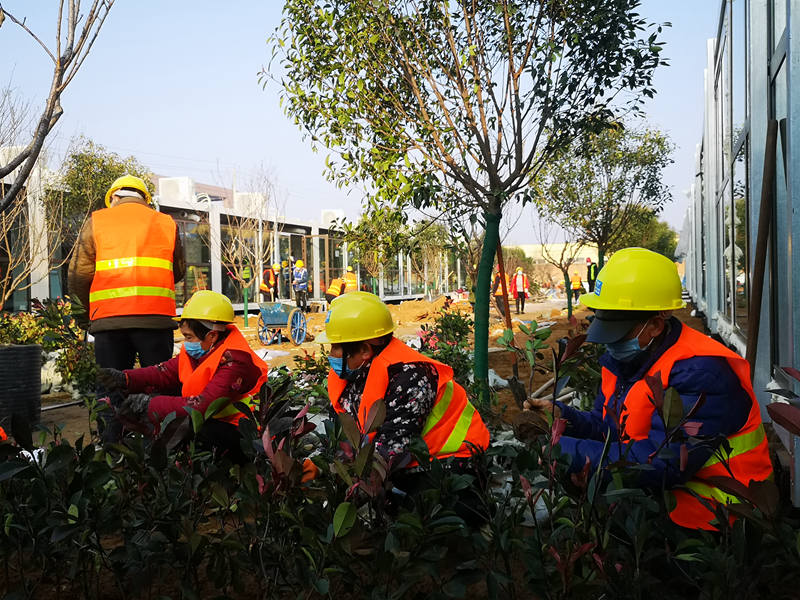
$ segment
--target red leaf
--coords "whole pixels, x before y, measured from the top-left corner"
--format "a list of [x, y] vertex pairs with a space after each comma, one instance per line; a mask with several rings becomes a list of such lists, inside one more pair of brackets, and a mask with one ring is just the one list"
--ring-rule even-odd
[[573, 563], [582, 556], [591, 550], [595, 548], [596, 543], [592, 542], [586, 542], [571, 553], [569, 561], [571, 564]]
[[264, 450], [269, 459], [272, 460], [274, 455], [272, 443], [272, 437], [270, 433], [269, 427], [265, 427], [264, 433], [262, 435], [262, 442]]
[[306, 404], [298, 413], [294, 418], [296, 420], [300, 419], [305, 416], [308, 412], [310, 405]]
[[800, 370], [796, 369], [792, 367], [781, 367], [782, 370], [788, 375], [799, 381], [800, 381]]
[[781, 426], [794, 435], [800, 435], [800, 409], [785, 403], [774, 403], [767, 405], [767, 410], [773, 421]]
[[687, 419], [693, 417], [696, 413], [704, 404], [706, 400], [706, 396], [705, 392], [701, 392], [697, 400], [689, 411], [686, 416]]
[[571, 474], [571, 479], [574, 485], [580, 489], [586, 489], [588, 482], [589, 475], [591, 464], [589, 457], [587, 456], [585, 461], [585, 465], [580, 472]]
[[530, 502], [532, 499], [532, 488], [528, 479], [525, 476], [521, 475], [519, 477], [521, 485], [527, 501]]
[[600, 572], [605, 577], [605, 573], [603, 561], [599, 554], [595, 552], [591, 555]]
[[689, 436], [694, 437], [698, 436], [703, 423], [696, 421], [687, 421], [681, 426], [684, 430]]
[[566, 428], [567, 424], [567, 420], [565, 419], [558, 418], [553, 421], [551, 432], [551, 445], [555, 445], [559, 443], [561, 437]]
[[581, 334], [574, 337], [570, 338], [568, 342], [563, 356], [562, 361], [565, 361], [572, 357], [580, 348], [584, 343], [587, 337], [587, 334]]
[[264, 494], [267, 488], [267, 487], [263, 478], [260, 474], [256, 474], [256, 478], [258, 483], [258, 490], [260, 495]]
[[660, 372], [653, 375], [646, 375], [644, 378], [647, 385], [651, 392], [651, 400], [660, 413], [664, 403], [664, 390]]
[[680, 449], [680, 470], [681, 472], [685, 471], [688, 461], [688, 449], [686, 444], [681, 444]]
[[778, 488], [774, 482], [769, 480], [761, 481], [757, 481], [751, 480], [748, 486], [755, 505], [767, 517], [773, 517], [778, 511], [780, 500], [780, 494]]

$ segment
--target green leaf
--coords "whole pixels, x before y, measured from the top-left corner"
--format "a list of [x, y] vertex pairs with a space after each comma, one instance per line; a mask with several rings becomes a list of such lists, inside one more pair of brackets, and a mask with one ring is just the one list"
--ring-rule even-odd
[[219, 412], [225, 408], [229, 403], [231, 399], [224, 397], [220, 397], [213, 401], [206, 409], [203, 416], [205, 420], [211, 419]]
[[10, 460], [5, 462], [0, 463], [0, 482], [4, 481], [11, 478], [25, 470], [33, 466], [27, 461], [15, 460]]
[[203, 413], [197, 410], [192, 408], [190, 414], [192, 423], [192, 427], [195, 434], [198, 434], [204, 423]]
[[334, 535], [337, 537], [341, 537], [347, 534], [351, 529], [355, 523], [357, 513], [354, 505], [349, 502], [342, 502], [336, 509], [333, 520], [334, 530]]
[[663, 411], [666, 428], [670, 430], [678, 426], [683, 418], [683, 405], [681, 397], [675, 388], [671, 387], [664, 392], [664, 402]]

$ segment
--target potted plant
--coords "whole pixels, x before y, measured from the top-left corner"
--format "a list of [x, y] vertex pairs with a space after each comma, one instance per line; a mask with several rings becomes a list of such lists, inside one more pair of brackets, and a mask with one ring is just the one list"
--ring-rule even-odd
[[12, 417], [22, 418], [26, 423], [33, 424], [38, 423], [41, 409], [41, 378], [43, 326], [35, 315], [27, 313], [8, 314], [3, 312], [0, 316], [0, 426], [10, 427]]

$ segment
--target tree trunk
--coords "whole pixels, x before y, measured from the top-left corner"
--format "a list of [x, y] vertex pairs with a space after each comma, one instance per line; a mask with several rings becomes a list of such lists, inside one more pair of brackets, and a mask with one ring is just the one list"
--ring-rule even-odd
[[598, 245], [598, 258], [597, 267], [598, 271], [603, 268], [605, 260], [605, 248], [604, 246]]
[[571, 282], [568, 269], [562, 270], [565, 284], [565, 288], [567, 295], [567, 303], [568, 319], [572, 317], [573, 308], [572, 305], [572, 296], [573, 294], [571, 286]]
[[492, 214], [485, 211], [484, 215], [486, 226], [477, 278], [474, 331], [474, 377], [479, 387], [479, 400], [482, 405], [487, 406], [489, 402], [488, 373], [488, 358], [490, 290], [492, 270], [499, 237], [499, 226], [502, 214]]

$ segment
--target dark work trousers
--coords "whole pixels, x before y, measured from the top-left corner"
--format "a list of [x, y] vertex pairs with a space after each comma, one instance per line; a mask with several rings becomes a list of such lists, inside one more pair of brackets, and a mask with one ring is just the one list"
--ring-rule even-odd
[[525, 292], [517, 292], [516, 299], [516, 313], [519, 314], [524, 313], [525, 307]]
[[295, 290], [296, 306], [302, 309], [303, 312], [307, 312], [307, 294], [308, 294], [306, 290]]
[[574, 289], [572, 290], [573, 296], [574, 301], [577, 302], [578, 301], [580, 296], [583, 292], [582, 288], [578, 289]]
[[[172, 358], [174, 333], [174, 329], [154, 329], [128, 328], [123, 329], [103, 331], [93, 334], [94, 338], [96, 363], [100, 367], [122, 370], [133, 369], [137, 356], [142, 367], [155, 365]], [[102, 413], [98, 424], [103, 442], [114, 443], [118, 442], [122, 434], [122, 426], [111, 411], [107, 410]], [[118, 405], [122, 400], [121, 394], [113, 394], [109, 396], [112, 406]], [[97, 397], [102, 398], [109, 395], [99, 384], [97, 390]]]
[[332, 294], [327, 294], [326, 292], [325, 297], [328, 304], [329, 306], [331, 302], [338, 297]]
[[205, 450], [216, 451], [218, 455], [228, 458], [232, 462], [236, 464], [244, 464], [247, 460], [241, 446], [242, 437], [237, 426], [227, 422], [212, 418], [206, 421], [201, 428], [196, 437], [196, 441], [198, 448]]
[[595, 282], [594, 280], [590, 280], [588, 281], [589, 293], [593, 293], [594, 291], [595, 286]]
[[505, 304], [502, 295], [495, 295], [494, 297], [499, 312], [502, 317], [505, 317]]

